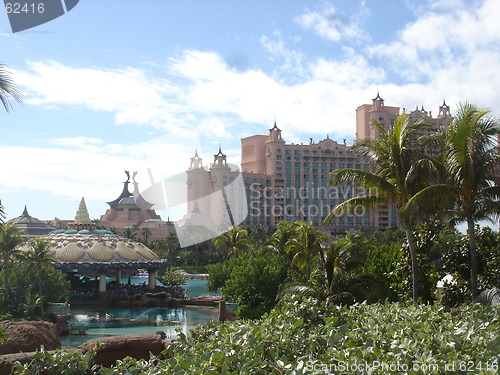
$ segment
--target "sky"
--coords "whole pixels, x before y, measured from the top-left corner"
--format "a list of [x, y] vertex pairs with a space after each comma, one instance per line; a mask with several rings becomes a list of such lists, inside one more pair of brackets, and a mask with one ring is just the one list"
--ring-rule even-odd
[[[441, 0], [275, 0], [271, 1], [197, 0], [80, 0], [77, 6], [59, 18], [31, 29], [13, 34], [5, 10], [0, 8], [0, 61], [10, 69], [24, 97], [24, 106], [14, 105], [11, 114], [0, 109], [0, 197], [9, 218], [19, 216], [26, 204], [30, 214], [40, 219], [73, 219], [81, 197], [85, 197], [91, 218], [99, 218], [121, 191], [125, 170], [136, 171], [140, 188], [145, 189], [154, 182], [185, 171], [196, 149], [207, 166], [220, 146], [232, 164], [240, 164], [240, 139], [255, 134], [266, 134], [276, 121], [287, 143], [318, 141], [328, 136], [335, 140], [353, 142], [355, 137], [355, 108], [370, 103], [378, 91], [388, 105], [411, 109], [422, 106], [436, 115], [444, 99], [454, 112], [459, 102], [469, 101], [496, 114], [500, 114], [500, 45], [499, 0]], [[174, 213], [159, 211], [163, 219]]]

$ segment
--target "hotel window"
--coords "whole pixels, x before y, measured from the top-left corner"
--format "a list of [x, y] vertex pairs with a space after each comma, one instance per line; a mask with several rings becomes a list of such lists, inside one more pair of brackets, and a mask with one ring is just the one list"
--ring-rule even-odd
[[292, 154], [291, 153], [291, 150], [285, 150], [285, 154], [288, 155]]

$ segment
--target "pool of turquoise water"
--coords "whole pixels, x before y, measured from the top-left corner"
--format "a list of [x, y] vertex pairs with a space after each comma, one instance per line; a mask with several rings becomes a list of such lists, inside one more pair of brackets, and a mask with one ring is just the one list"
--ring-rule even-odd
[[[218, 319], [218, 309], [213, 307], [197, 307], [171, 308], [162, 307], [148, 308], [125, 308], [105, 306], [71, 306], [70, 311], [72, 318], [69, 323], [70, 328], [85, 330], [86, 335], [68, 335], [60, 337], [62, 348], [73, 348], [87, 341], [100, 337], [129, 334], [153, 334], [159, 331], [164, 331], [168, 339], [176, 339], [179, 330], [187, 335], [192, 328], [198, 324]], [[188, 280], [186, 287], [190, 297], [215, 293], [206, 292], [206, 280]]]

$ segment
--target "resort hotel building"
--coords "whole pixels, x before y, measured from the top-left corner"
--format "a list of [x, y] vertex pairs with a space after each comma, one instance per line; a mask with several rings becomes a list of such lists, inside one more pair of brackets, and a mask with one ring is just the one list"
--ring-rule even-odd
[[[361, 205], [352, 212], [332, 217], [330, 221], [324, 221], [334, 207], [349, 198], [367, 193], [363, 189], [347, 184], [331, 186], [331, 171], [344, 168], [351, 168], [370, 171], [369, 161], [344, 141], [340, 143], [328, 137], [315, 143], [312, 139], [306, 144], [288, 144], [283, 138], [281, 129], [275, 123], [267, 135], [255, 135], [241, 139], [241, 172], [238, 167], [229, 165], [221, 149], [214, 156], [214, 162], [207, 169], [203, 165], [202, 160], [196, 152], [187, 171], [188, 209], [189, 215], [204, 217], [206, 222], [210, 221], [215, 225], [239, 225], [250, 227], [257, 225], [272, 228], [280, 221], [302, 221], [311, 222], [329, 234], [340, 234], [359, 229], [371, 232], [396, 226], [397, 220], [394, 209], [386, 204], [368, 212]], [[404, 108], [386, 106], [378, 93], [372, 103], [359, 106], [356, 110], [356, 138], [363, 139], [378, 137], [371, 124], [373, 118], [387, 128], [391, 127], [402, 112], [407, 112]], [[437, 128], [447, 126], [452, 120], [449, 108], [444, 101], [435, 118], [423, 108], [407, 113], [411, 122], [422, 120]]]

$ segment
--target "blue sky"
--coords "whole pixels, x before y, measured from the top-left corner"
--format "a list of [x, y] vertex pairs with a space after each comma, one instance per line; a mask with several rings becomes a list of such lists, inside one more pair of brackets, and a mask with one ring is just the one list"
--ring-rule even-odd
[[500, 8], [499, 1], [433, 0], [330, 1], [298, 0], [249, 1], [81, 0], [75, 8], [63, 16], [36, 28], [13, 34], [4, 11], [0, 9], [0, 61], [9, 67], [24, 94], [25, 106], [16, 106], [10, 115], [0, 110], [0, 196], [10, 218], [18, 216], [26, 203], [31, 214], [41, 219], [73, 219], [81, 196], [85, 197], [92, 218], [99, 218], [107, 208], [106, 202], [115, 199], [120, 192], [125, 170], [137, 170], [141, 188], [149, 187], [148, 167], [157, 180], [185, 170], [196, 147], [208, 165], [220, 145], [231, 163], [240, 164], [240, 138], [255, 134], [266, 134], [276, 118], [287, 142], [306, 142], [311, 138], [355, 139], [355, 107], [372, 101], [378, 90], [388, 105], [410, 108], [421, 105], [436, 114], [444, 97], [453, 110], [459, 101], [467, 100], [500, 114], [500, 25], [497, 18]]

